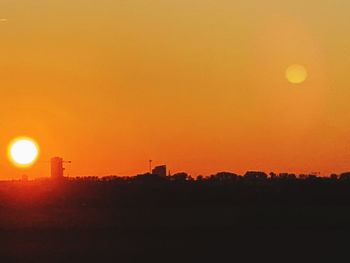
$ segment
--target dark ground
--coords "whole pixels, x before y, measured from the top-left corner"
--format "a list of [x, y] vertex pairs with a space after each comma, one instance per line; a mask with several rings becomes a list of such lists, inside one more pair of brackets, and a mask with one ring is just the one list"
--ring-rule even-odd
[[349, 262], [350, 206], [350, 183], [346, 182], [296, 180], [285, 182], [260, 181], [256, 182], [127, 182], [75, 181], [55, 183], [50, 181], [0, 183], [0, 262], [151, 262], [155, 261], [170, 262], [252, 262], [260, 261], [299, 262], [316, 262], [322, 259], [331, 262]]

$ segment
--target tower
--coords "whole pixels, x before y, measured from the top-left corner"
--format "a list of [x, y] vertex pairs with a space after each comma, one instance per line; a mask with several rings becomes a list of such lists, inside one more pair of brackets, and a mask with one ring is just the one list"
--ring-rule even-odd
[[51, 178], [54, 179], [63, 179], [63, 174], [64, 170], [63, 165], [63, 158], [59, 157], [55, 157], [51, 158]]

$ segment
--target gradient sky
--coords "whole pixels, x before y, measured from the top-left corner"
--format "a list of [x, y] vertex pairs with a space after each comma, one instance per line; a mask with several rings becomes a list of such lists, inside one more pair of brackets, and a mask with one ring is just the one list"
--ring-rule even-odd
[[[285, 0], [244, 0], [239, 1], [225, 0], [98, 0], [0, 0], [0, 7], [0, 155], [0, 178], [16, 178], [25, 173], [33, 177], [48, 176], [49, 164], [44, 161], [57, 154], [73, 162], [66, 171], [71, 175], [130, 175], [146, 171], [149, 159], [153, 159], [155, 164], [167, 163], [172, 172], [187, 170], [191, 175], [208, 174], [223, 170], [241, 173], [247, 170], [330, 173], [350, 170], [350, 27], [349, 18], [350, 2], [343, 0]], [[6, 157], [7, 144], [15, 137], [21, 135], [32, 136], [41, 146], [41, 158], [32, 168], [24, 170], [14, 167]], [[295, 63], [305, 65], [310, 76], [302, 85], [289, 84], [285, 77], [285, 69]]]

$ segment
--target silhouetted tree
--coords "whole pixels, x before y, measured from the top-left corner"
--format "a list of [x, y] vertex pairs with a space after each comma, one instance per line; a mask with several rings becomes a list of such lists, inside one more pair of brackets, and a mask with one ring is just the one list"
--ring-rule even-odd
[[186, 181], [189, 177], [189, 175], [188, 174], [184, 172], [179, 172], [181, 173], [172, 174], [174, 175], [170, 176], [170, 179], [174, 181]]
[[345, 173], [341, 173], [339, 178], [342, 180], [350, 180], [350, 172], [343, 172]]
[[267, 174], [265, 172], [257, 171], [250, 171], [246, 172], [244, 176], [246, 179], [257, 180], [263, 180], [267, 179]]
[[146, 174], [140, 174], [138, 175], [133, 179], [139, 182], [145, 182], [143, 183], [151, 182], [155, 183], [156, 182], [163, 182], [167, 180], [166, 177], [161, 176], [154, 174], [148, 173], [144, 173]]
[[234, 173], [228, 172], [220, 172], [216, 174], [211, 176], [210, 179], [216, 181], [228, 182], [229, 181], [235, 181], [238, 177], [238, 175]]
[[205, 178], [201, 175], [198, 175], [196, 179], [198, 181], [203, 181], [204, 179]]
[[333, 173], [333, 174], [330, 175], [330, 179], [335, 180], [339, 179], [338, 178], [338, 175]]
[[285, 173], [280, 173], [279, 176], [280, 179], [291, 180], [296, 179], [296, 175], [295, 174]]
[[270, 172], [269, 175], [270, 175], [270, 179], [274, 180], [275, 179], [277, 178], [277, 174], [273, 172]]

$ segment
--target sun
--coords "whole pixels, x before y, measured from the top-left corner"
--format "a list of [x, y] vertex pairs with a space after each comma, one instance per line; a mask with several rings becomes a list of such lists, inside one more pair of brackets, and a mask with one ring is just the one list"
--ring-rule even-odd
[[308, 75], [306, 68], [303, 66], [298, 64], [294, 64], [294, 65], [289, 66], [286, 71], [286, 77], [289, 82], [293, 84], [300, 84], [304, 82], [307, 79]]
[[8, 155], [10, 159], [16, 166], [23, 167], [28, 167], [32, 165], [36, 160], [38, 158], [39, 152], [39, 148], [37, 144], [33, 139], [26, 137], [21, 137], [13, 140], [10, 144], [8, 148]]

